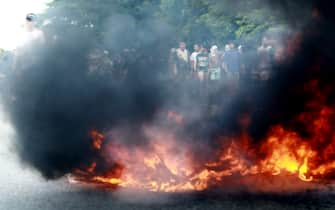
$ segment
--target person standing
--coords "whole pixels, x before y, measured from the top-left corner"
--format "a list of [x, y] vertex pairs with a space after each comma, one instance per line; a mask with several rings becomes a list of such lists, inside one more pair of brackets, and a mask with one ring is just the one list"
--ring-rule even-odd
[[189, 54], [187, 49], [186, 48], [186, 44], [185, 42], [181, 42], [179, 43], [179, 47], [176, 51], [177, 61], [177, 65], [178, 77], [183, 80], [184, 79], [186, 78], [188, 73], [189, 73]]
[[196, 68], [197, 76], [199, 83], [199, 93], [201, 96], [205, 96], [207, 92], [208, 86], [208, 80], [209, 62], [209, 55], [206, 48], [202, 47], [201, 47], [200, 51], [196, 57]]
[[197, 54], [196, 59], [196, 71], [198, 75], [198, 78], [201, 82], [205, 80], [207, 76], [209, 68], [209, 55], [207, 51], [204, 47], [201, 47], [200, 52]]
[[221, 71], [220, 67], [221, 63], [221, 56], [216, 45], [213, 45], [210, 50], [209, 59], [209, 72], [210, 76], [209, 77], [211, 81], [217, 81], [221, 79]]
[[14, 72], [18, 68], [22, 69], [23, 68], [27, 69], [31, 65], [35, 62], [37, 58], [34, 52], [31, 51], [35, 50], [34, 51], [45, 43], [45, 37], [43, 31], [37, 28], [36, 25], [36, 15], [32, 13], [30, 13], [26, 15], [26, 20], [25, 25], [21, 34], [20, 33], [20, 38], [18, 46], [14, 51], [14, 55], [13, 66]]
[[208, 86], [209, 90], [209, 102], [210, 100], [209, 106], [211, 115], [217, 113], [219, 109], [220, 98], [222, 98], [222, 94], [220, 90], [219, 92], [221, 81], [221, 72], [222, 56], [218, 49], [217, 45], [213, 45], [210, 50], [209, 59], [209, 82]]
[[240, 52], [236, 48], [234, 43], [232, 41], [229, 46], [229, 50], [227, 51], [226, 52], [224, 57], [226, 68], [227, 71], [231, 78], [234, 82], [238, 82], [240, 75], [241, 62], [240, 61]]
[[258, 58], [258, 76], [260, 80], [267, 80], [271, 77], [270, 76], [273, 60], [273, 48], [270, 44], [270, 42], [267, 37], [264, 37], [261, 45], [257, 50]]
[[192, 72], [195, 72], [196, 70], [196, 58], [200, 51], [200, 47], [199, 44], [195, 44], [193, 48], [194, 50], [195, 51], [191, 54], [190, 59], [190, 64]]

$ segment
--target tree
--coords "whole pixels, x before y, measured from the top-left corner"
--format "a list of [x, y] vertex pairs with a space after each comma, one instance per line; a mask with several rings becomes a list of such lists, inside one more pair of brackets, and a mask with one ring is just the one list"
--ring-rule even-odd
[[272, 3], [267, 0], [247, 0], [243, 1], [225, 0], [199, 0], [195, 1], [191, 0], [65, 0], [55, 0], [50, 5], [48, 13], [49, 18], [58, 18], [71, 24], [93, 29], [98, 35], [104, 32], [104, 22], [115, 14], [126, 14], [132, 16], [136, 20], [136, 24], [141, 25], [143, 20], [153, 19], [159, 19], [164, 21], [173, 28], [175, 36], [175, 42], [179, 39], [183, 39], [190, 43], [199, 42], [206, 44], [210, 44], [214, 43], [221, 44], [231, 40], [238, 40], [242, 42], [260, 40], [261, 35], [270, 28], [285, 24], [296, 16], [301, 16], [301, 13], [307, 10], [297, 9], [300, 5], [300, 0], [295, 3], [291, 1], [282, 0]]

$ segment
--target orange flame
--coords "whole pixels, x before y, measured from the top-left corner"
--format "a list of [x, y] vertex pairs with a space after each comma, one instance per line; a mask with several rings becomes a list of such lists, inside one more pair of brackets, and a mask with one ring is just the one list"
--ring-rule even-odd
[[[331, 171], [335, 169], [335, 161], [316, 165], [316, 161], [320, 158], [318, 151], [314, 150], [309, 143], [302, 140], [296, 133], [287, 131], [283, 128], [280, 126], [273, 128], [268, 138], [260, 147], [257, 151], [244, 151], [243, 146], [238, 144], [236, 140], [232, 140], [229, 146], [222, 144], [222, 148], [218, 150], [217, 154], [213, 154], [214, 159], [199, 166], [194, 157], [187, 149], [187, 146], [178, 144], [171, 135], [166, 137], [164, 132], [160, 133], [154, 133], [157, 131], [150, 131], [157, 138], [152, 140], [147, 148], [138, 147], [128, 148], [124, 145], [115, 143], [107, 144], [103, 152], [109, 154], [114, 161], [125, 166], [124, 170], [120, 176], [116, 176], [114, 172], [101, 175], [95, 174], [96, 162], [86, 170], [91, 175], [88, 181], [92, 181], [109, 185], [156, 191], [172, 192], [181, 191], [202, 191], [214, 186], [223, 181], [225, 177], [229, 177], [235, 175], [242, 176], [268, 174], [272, 176], [276, 176], [282, 174], [289, 174], [296, 175], [301, 181], [310, 182], [321, 177]], [[263, 153], [266, 157], [250, 162], [250, 159], [254, 159], [256, 152]], [[164, 135], [166, 141], [161, 141]], [[331, 143], [333, 148], [335, 143]]]
[[[107, 185], [124, 187], [154, 191], [174, 192], [181, 191], [202, 191], [213, 187], [225, 185], [225, 179], [232, 177], [236, 178], [257, 176], [262, 177], [295, 176], [303, 183], [325, 181], [335, 175], [335, 131], [333, 127], [335, 120], [335, 109], [325, 106], [322, 94], [316, 93], [317, 99], [306, 105], [306, 111], [297, 117], [297, 121], [303, 124], [308, 132], [307, 138], [300, 136], [297, 132], [280, 125], [272, 127], [265, 140], [256, 145], [244, 132], [240, 137], [225, 137], [218, 140], [220, 146], [208, 157], [200, 157], [194, 151], [191, 144], [179, 140], [167, 130], [160, 128], [148, 127], [144, 130], [150, 142], [145, 146], [127, 146], [115, 140], [103, 142], [105, 138], [104, 135], [95, 130], [91, 132], [92, 147], [100, 152], [105, 162], [114, 166], [108, 171], [100, 172], [96, 169], [99, 163], [95, 161], [85, 169], [74, 172], [74, 176], [79, 180]], [[170, 112], [168, 118], [176, 118], [176, 124], [181, 125], [183, 117]], [[305, 88], [312, 90], [317, 83], [312, 83]], [[203, 144], [201, 148], [208, 149]]]
[[96, 130], [92, 130], [90, 134], [92, 141], [92, 147], [97, 150], [100, 150], [103, 142], [104, 136], [104, 135], [100, 133]]

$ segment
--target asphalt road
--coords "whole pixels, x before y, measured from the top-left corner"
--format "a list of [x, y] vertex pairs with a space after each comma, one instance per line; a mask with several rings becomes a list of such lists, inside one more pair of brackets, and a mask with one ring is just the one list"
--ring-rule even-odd
[[265, 194], [259, 195], [243, 193], [233, 194], [212, 193], [190, 194], [165, 194], [132, 192], [119, 190], [115, 191], [97, 189], [91, 186], [71, 185], [64, 179], [56, 181], [47, 181], [41, 178], [38, 173], [21, 163], [17, 157], [13, 145], [14, 132], [10, 125], [0, 112], [0, 210], [72, 210], [76, 209], [81, 210], [127, 210], [174, 209], [211, 210], [219, 209], [222, 210], [226, 209], [241, 210], [261, 209], [265, 210], [294, 209], [302, 210], [309, 209], [326, 209], [331, 210], [335, 209], [335, 195], [327, 192], [309, 192], [290, 195], [273, 195]]

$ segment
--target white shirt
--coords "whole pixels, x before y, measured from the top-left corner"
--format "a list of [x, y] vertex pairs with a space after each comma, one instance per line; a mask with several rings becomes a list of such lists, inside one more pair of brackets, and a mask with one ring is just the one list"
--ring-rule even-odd
[[196, 68], [197, 62], [196, 64], [197, 60], [196, 58], [199, 53], [200, 52], [193, 52], [190, 57], [190, 60], [193, 65], [192, 68], [195, 69], [196, 69]]
[[[20, 37], [17, 48], [14, 52], [15, 52], [15, 56], [13, 65], [14, 67], [12, 68], [18, 68], [15, 66], [20, 65], [22, 65], [22, 60], [26, 67], [30, 65], [35, 62], [36, 58], [35, 56], [29, 54], [29, 53], [31, 49], [30, 47], [34, 47], [35, 44], [43, 44], [45, 40], [44, 39], [44, 33], [40, 30], [35, 28], [32, 30], [24, 30], [20, 33]], [[24, 58], [23, 60], [19, 57], [23, 56], [24, 54]], [[20, 60], [19, 62], [17, 61]]]
[[42, 44], [44, 41], [44, 33], [40, 30], [35, 28], [31, 31], [25, 30], [21, 33], [19, 43], [18, 48], [26, 47], [33, 43], [37, 43]]
[[196, 56], [200, 53], [196, 52], [193, 52], [190, 57], [190, 60], [194, 62], [196, 61]]

